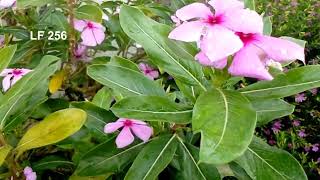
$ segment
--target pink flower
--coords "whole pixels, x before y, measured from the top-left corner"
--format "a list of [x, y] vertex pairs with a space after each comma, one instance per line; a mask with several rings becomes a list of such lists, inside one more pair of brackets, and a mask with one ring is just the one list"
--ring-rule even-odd
[[280, 121], [276, 121], [273, 125], [271, 129], [272, 129], [274, 133], [279, 133], [280, 129], [281, 129], [282, 125]]
[[307, 98], [304, 93], [300, 93], [302, 94], [297, 94], [295, 97], [295, 102], [300, 103], [306, 100]]
[[88, 47], [80, 44], [78, 44], [74, 50], [74, 57], [79, 60], [86, 62], [90, 61], [91, 60], [87, 54], [88, 52]]
[[134, 140], [134, 138], [133, 134], [134, 134], [139, 138], [145, 142], [147, 142], [150, 138], [153, 133], [153, 129], [147, 125], [148, 124], [142, 121], [130, 119], [120, 118], [115, 122], [106, 124], [104, 128], [104, 132], [107, 133], [112, 133], [119, 129], [119, 128], [123, 127], [116, 139], [116, 144], [118, 148], [122, 148], [127, 146], [131, 144]]
[[26, 178], [26, 180], [36, 180], [37, 178], [37, 176], [35, 172], [33, 172], [32, 168], [28, 166], [24, 168], [24, 171], [23, 171]]
[[169, 34], [169, 38], [187, 42], [196, 42], [200, 41], [200, 46], [202, 51], [199, 56], [203, 56], [205, 53], [208, 62], [200, 61], [206, 65], [223, 59], [233, 54], [242, 48], [243, 44], [241, 39], [232, 31], [248, 33], [262, 33], [263, 29], [263, 23], [260, 19], [260, 16], [255, 12], [248, 9], [244, 9], [244, 3], [237, 0], [213, 0], [208, 2], [209, 5], [215, 9], [215, 13], [211, 12], [210, 8], [204, 4], [200, 3], [194, 3], [177, 10], [176, 15], [183, 23], [177, 27]]
[[74, 23], [74, 28], [80, 32], [81, 32], [82, 44], [86, 46], [96, 46], [100, 44], [104, 41], [105, 37], [104, 31], [105, 33], [105, 26], [104, 28], [101, 24], [90, 21], [84, 20], [75, 20]]
[[25, 75], [33, 70], [25, 69], [4, 69], [0, 74], [0, 76], [4, 77], [3, 81], [2, 82], [2, 87], [4, 92], [5, 92], [11, 87], [19, 80]]
[[299, 130], [298, 132], [298, 136], [302, 138], [306, 137], [307, 135], [305, 132], [305, 130]]
[[0, 9], [1, 9], [9, 8], [15, 6], [16, 2], [16, 0], [0, 0]]
[[4, 45], [5, 41], [5, 39], [3, 35], [0, 35], [0, 48]]
[[299, 120], [295, 120], [292, 122], [293, 126], [297, 127], [300, 126], [301, 122]]
[[159, 72], [151, 67], [147, 64], [143, 63], [140, 63], [139, 66], [139, 68], [144, 74], [145, 75], [149, 78], [153, 80], [159, 77]]
[[316, 88], [312, 89], [309, 91], [311, 92], [313, 96], [317, 95], [318, 91], [318, 89]]
[[317, 152], [319, 151], [319, 144], [316, 144], [312, 145], [312, 151]]

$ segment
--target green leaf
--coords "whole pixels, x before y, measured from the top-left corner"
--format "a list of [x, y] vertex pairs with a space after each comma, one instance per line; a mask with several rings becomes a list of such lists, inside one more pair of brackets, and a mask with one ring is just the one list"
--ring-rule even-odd
[[111, 88], [124, 96], [143, 95], [155, 95], [164, 96], [165, 94], [164, 90], [156, 82], [149, 79], [141, 73], [135, 71], [121, 66], [116, 66], [109, 64], [111, 65], [92, 65], [88, 67], [88, 75], [100, 83], [106, 86]]
[[126, 67], [126, 68], [137, 71], [137, 72], [141, 72], [138, 66], [133, 62], [127, 59], [122, 58], [122, 57], [115, 56], [113, 57], [112, 57], [110, 62], [109, 64], [116, 66]]
[[278, 75], [271, 81], [261, 81], [257, 83], [248, 86], [239, 90], [241, 93], [250, 99], [254, 100], [259, 99], [265, 99], [267, 98], [272, 99], [281, 98], [297, 94], [304, 91], [318, 87], [320, 87], [320, 65], [311, 65], [309, 66], [305, 66], [293, 69], [289, 71], [285, 74]]
[[206, 164], [202, 163], [198, 164], [199, 156], [199, 149], [196, 147], [190, 144], [183, 142], [183, 141], [179, 136], [178, 138], [178, 142], [179, 142], [175, 158], [179, 164], [178, 170], [179, 171], [174, 173], [175, 177], [175, 179], [184, 180], [188, 180], [192, 179], [197, 180], [219, 180], [221, 179], [220, 175], [218, 171], [214, 165]]
[[71, 107], [79, 108], [87, 112], [87, 118], [88, 116], [86, 123], [85, 121], [85, 125], [89, 130], [93, 137], [97, 138], [98, 140], [102, 140], [104, 141], [111, 138], [110, 137], [110, 136], [103, 132], [104, 127], [108, 122], [112, 122], [116, 120], [117, 119], [113, 114], [113, 113], [102, 108], [98, 107], [93, 104], [89, 102], [75, 102], [71, 103]]
[[55, 2], [52, 0], [17, 0], [17, 7], [20, 8], [25, 8], [29, 6], [35, 6], [39, 7], [47, 4]]
[[116, 103], [111, 109], [118, 117], [137, 119], [149, 121], [161, 121], [174, 123], [185, 124], [190, 123], [192, 118], [192, 108], [188, 106], [182, 105], [174, 102], [165, 97], [153, 96], [136, 96], [132, 97], [125, 98]]
[[158, 23], [144, 15], [141, 11], [133, 7], [122, 5], [120, 13], [120, 23], [123, 29], [127, 35], [143, 46], [153, 63], [163, 70], [167, 72], [175, 78], [179, 79], [180, 81], [190, 85], [199, 86], [202, 90], [206, 90], [205, 86], [202, 81], [204, 78], [201, 65], [194, 60], [194, 54], [190, 54], [190, 46], [168, 39], [168, 35], [171, 29], [169, 26], [162, 24]]
[[253, 180], [268, 180], [272, 179], [283, 180], [290, 180], [294, 179], [298, 180], [307, 180], [307, 177], [303, 169], [297, 160], [291, 155], [287, 152], [270, 146], [264, 142], [260, 139], [255, 137], [249, 147], [247, 151], [240, 157], [235, 162], [240, 165], [247, 173]]
[[118, 149], [115, 144], [115, 138], [111, 138], [105, 142], [96, 146], [83, 155], [76, 170], [76, 174], [80, 176], [94, 176], [111, 173], [115, 173], [121, 171], [134, 160], [143, 147], [145, 143], [135, 144], [125, 149]]
[[1, 49], [0, 50], [0, 72], [2, 72], [9, 64], [14, 55], [15, 51], [16, 51], [17, 47], [16, 45], [12, 45], [12, 46], [5, 47]]
[[244, 0], [245, 7], [251, 9], [251, 10], [255, 10], [255, 0]]
[[272, 33], [272, 26], [271, 17], [269, 16], [267, 16], [263, 18], [263, 23], [264, 25], [263, 30], [263, 34], [265, 35], [269, 35], [269, 37]]
[[110, 89], [106, 87], [102, 87], [104, 88], [100, 89], [94, 97], [92, 101], [92, 103], [102, 108], [109, 110], [110, 107], [113, 100], [112, 92], [111, 89]]
[[80, 19], [90, 20], [96, 22], [101, 23], [102, 21], [103, 12], [102, 11], [98, 6], [94, 5], [83, 5], [76, 10], [75, 14], [77, 19], [82, 20]]
[[12, 147], [9, 145], [5, 145], [1, 147], [0, 148], [0, 166], [3, 164], [6, 158], [11, 151]]
[[251, 106], [250, 102], [242, 95], [235, 91], [225, 91], [218, 89], [214, 89], [209, 92], [202, 94], [198, 99], [195, 105], [193, 113], [192, 125], [195, 132], [201, 132], [200, 158], [200, 162], [203, 162], [213, 164], [224, 164], [229, 162], [240, 156], [247, 148], [251, 141], [254, 131], [256, 123], [256, 113]]
[[176, 134], [172, 136], [161, 136], [154, 139], [149, 143], [146, 146], [139, 154], [128, 171], [124, 179], [127, 180], [152, 180], [156, 179], [159, 174], [166, 168], [173, 158], [174, 155], [177, 148], [177, 139]]
[[32, 166], [33, 170], [37, 172], [45, 170], [52, 170], [63, 167], [64, 168], [66, 169], [67, 168], [69, 169], [74, 167], [75, 165], [74, 163], [69, 161], [64, 158], [58, 156], [53, 155], [45, 157], [38, 161], [32, 164]]
[[24, 152], [31, 149], [40, 147], [56, 143], [70, 136], [79, 130], [84, 124], [87, 117], [86, 112], [82, 110], [73, 108], [62, 110], [56, 112], [49, 115], [43, 120], [29, 129], [24, 135], [21, 139], [16, 148], [17, 154], [17, 158]]
[[31, 72], [26, 75], [21, 79], [13, 86], [5, 94], [1, 99], [0, 110], [0, 129], [3, 130], [5, 124], [8, 123], [7, 120], [10, 116], [14, 114], [18, 111], [25, 100], [29, 98], [30, 95], [36, 88], [42, 82], [47, 80], [60, 66], [59, 59], [54, 56], [44, 56], [42, 59], [40, 64]]
[[257, 124], [259, 125], [263, 125], [275, 119], [279, 118], [292, 114], [294, 110], [295, 106], [288, 103], [283, 100], [279, 99], [265, 99], [261, 100], [251, 101], [253, 108], [256, 110], [257, 114]]

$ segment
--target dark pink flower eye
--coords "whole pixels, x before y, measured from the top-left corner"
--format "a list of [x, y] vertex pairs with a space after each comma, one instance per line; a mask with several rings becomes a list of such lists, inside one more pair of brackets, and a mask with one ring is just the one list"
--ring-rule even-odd
[[18, 69], [15, 69], [12, 71], [13, 75], [21, 75], [23, 73], [22, 70]]
[[93, 23], [89, 22], [87, 24], [88, 29], [89, 28], [94, 28], [94, 27]]
[[133, 123], [131, 122], [133, 121], [127, 120], [125, 121], [124, 122], [124, 126], [130, 127], [130, 125], [131, 127]]

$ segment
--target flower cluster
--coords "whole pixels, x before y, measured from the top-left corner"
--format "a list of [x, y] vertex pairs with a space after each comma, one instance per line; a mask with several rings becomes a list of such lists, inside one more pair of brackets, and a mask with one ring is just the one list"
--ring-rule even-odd
[[36, 172], [33, 172], [32, 168], [28, 166], [26, 167], [25, 167], [23, 172], [26, 178], [26, 180], [36, 180], [37, 178]]
[[[169, 38], [187, 42], [197, 42], [201, 51], [194, 57], [202, 64], [208, 66], [212, 66], [219, 69], [226, 68], [229, 56], [233, 56], [233, 60], [229, 68], [229, 73], [235, 76], [240, 76], [256, 78], [262, 80], [272, 80], [273, 78], [268, 71], [268, 65], [270, 60], [281, 63], [298, 59], [304, 62], [304, 48], [290, 41], [284, 39], [263, 35], [263, 20], [261, 16], [254, 11], [244, 8], [244, 3], [237, 0], [210, 0], [207, 5], [200, 3], [194, 3], [186, 6], [178, 10], [173, 18], [177, 26], [169, 35]], [[214, 13], [211, 11], [209, 5], [214, 9]]]

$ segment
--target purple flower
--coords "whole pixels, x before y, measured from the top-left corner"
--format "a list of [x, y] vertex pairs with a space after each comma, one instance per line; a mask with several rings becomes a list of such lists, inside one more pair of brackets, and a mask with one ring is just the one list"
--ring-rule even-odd
[[271, 139], [270, 141], [269, 139], [268, 143], [271, 145], [275, 145], [276, 143], [276, 141]]
[[320, 156], [317, 160], [317, 163], [320, 163]]
[[25, 75], [33, 70], [25, 69], [4, 69], [0, 74], [0, 76], [4, 77], [3, 81], [2, 82], [2, 87], [4, 92], [5, 92], [11, 87], [19, 80]]
[[313, 96], [317, 95], [318, 91], [318, 89], [316, 88], [312, 89], [309, 91], [311, 92]]
[[304, 148], [305, 152], [309, 152], [310, 150], [310, 146], [305, 146]]
[[293, 126], [297, 127], [300, 126], [301, 122], [299, 120], [295, 120], [292, 122]]
[[299, 130], [298, 132], [298, 136], [302, 138], [306, 137], [307, 135], [305, 132], [305, 130]]
[[271, 133], [269, 129], [265, 129], [263, 130], [266, 135], [270, 135]]
[[295, 97], [295, 102], [300, 103], [306, 100], [307, 98], [304, 93], [300, 93], [302, 94], [297, 94]]
[[115, 122], [106, 124], [104, 128], [104, 132], [107, 133], [112, 133], [119, 129], [119, 128], [123, 127], [116, 139], [116, 144], [118, 148], [122, 148], [127, 146], [131, 144], [134, 140], [134, 138], [133, 134], [134, 134], [138, 137], [145, 142], [147, 142], [153, 133], [153, 129], [147, 125], [148, 124], [142, 121], [130, 119], [120, 118]]
[[280, 121], [276, 121], [273, 125], [271, 129], [272, 129], [274, 133], [279, 133], [280, 129], [281, 129], [282, 125]]
[[80, 32], [81, 32], [81, 34], [82, 44], [86, 46], [96, 46], [100, 44], [104, 41], [105, 37], [105, 27], [98, 23], [90, 21], [84, 20], [79, 20], [75, 19], [74, 24], [74, 28]]
[[36, 180], [37, 178], [37, 176], [35, 172], [33, 172], [32, 168], [28, 166], [24, 168], [24, 171], [23, 171], [26, 178], [26, 180]]
[[144, 74], [145, 75], [150, 79], [154, 80], [154, 79], [159, 77], [159, 72], [151, 67], [147, 64], [143, 63], [140, 63], [139, 66], [139, 68]]
[[312, 151], [317, 152], [319, 151], [319, 144], [316, 144], [312, 145]]

